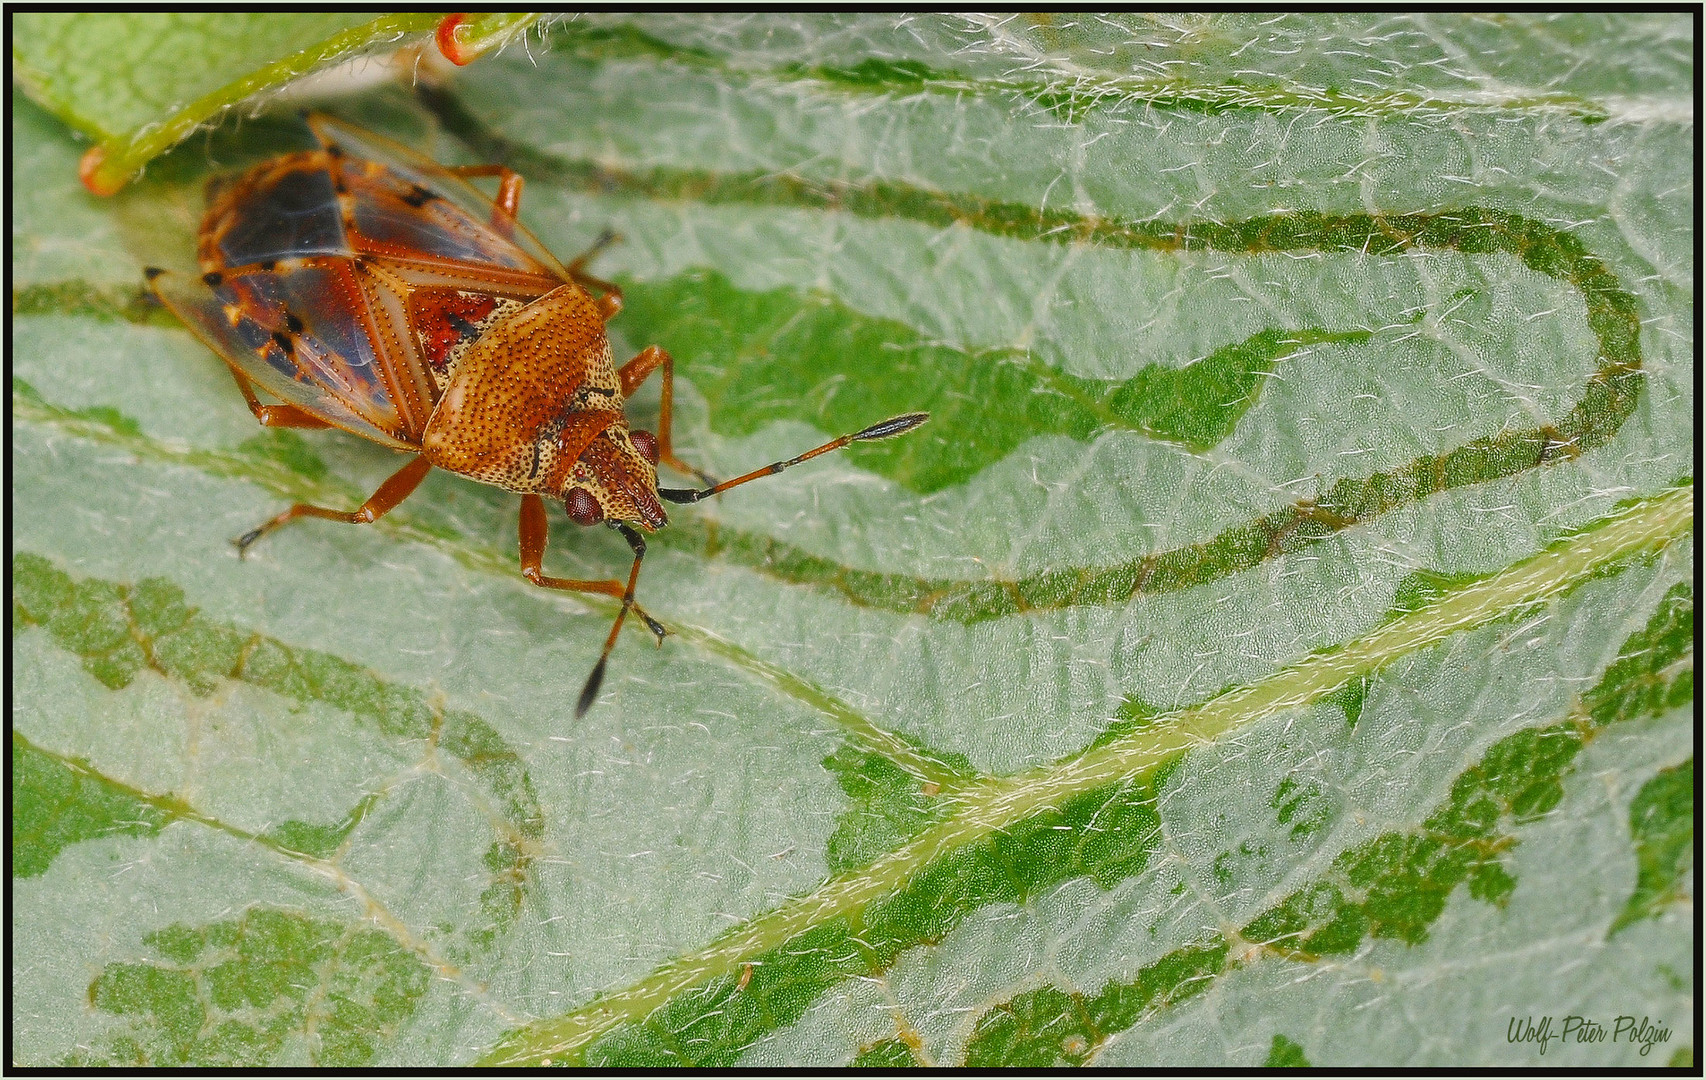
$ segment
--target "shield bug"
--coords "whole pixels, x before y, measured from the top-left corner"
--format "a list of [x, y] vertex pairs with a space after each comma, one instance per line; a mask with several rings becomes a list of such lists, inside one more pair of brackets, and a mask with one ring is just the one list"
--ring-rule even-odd
[[[354, 512], [297, 503], [234, 541], [240, 553], [269, 531], [302, 516], [369, 524], [401, 503], [435, 467], [521, 494], [519, 541], [521, 573], [537, 587], [620, 596], [621, 606], [575, 707], [581, 717], [596, 698], [608, 659], [629, 610], [636, 611], [661, 644], [666, 629], [634, 602], [645, 546], [643, 535], [668, 523], [662, 502], [692, 503], [857, 441], [895, 437], [926, 421], [925, 412], [901, 415], [721, 484], [674, 456], [671, 440], [673, 358], [653, 345], [616, 368], [604, 327], [622, 308], [621, 289], [582, 270], [603, 243], [564, 266], [516, 221], [523, 177], [502, 166], [443, 167], [404, 147], [326, 116], [307, 117], [320, 148], [271, 159], [212, 189], [198, 238], [199, 281], [152, 267], [145, 271], [154, 293], [227, 364], [256, 419], [265, 427], [340, 428], [412, 456]], [[635, 556], [626, 580], [577, 580], [547, 576], [542, 567], [548, 532], [545, 498], [560, 501], [572, 523], [605, 524], [622, 534]], [[623, 410], [628, 397], [652, 372], [662, 372], [658, 433], [631, 429]], [[659, 488], [658, 463], [701, 479], [703, 488]], [[468, 182], [473, 177], [498, 177], [497, 198], [488, 198]]]

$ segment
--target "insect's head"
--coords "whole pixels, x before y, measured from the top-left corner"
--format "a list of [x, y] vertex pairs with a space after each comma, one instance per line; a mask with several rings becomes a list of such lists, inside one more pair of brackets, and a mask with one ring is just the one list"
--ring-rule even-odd
[[667, 516], [657, 496], [658, 442], [652, 433], [641, 430], [630, 431], [624, 423], [616, 423], [595, 438], [570, 469], [563, 491], [564, 508], [571, 520], [582, 525], [593, 525], [604, 521], [633, 523], [653, 531], [667, 524]]

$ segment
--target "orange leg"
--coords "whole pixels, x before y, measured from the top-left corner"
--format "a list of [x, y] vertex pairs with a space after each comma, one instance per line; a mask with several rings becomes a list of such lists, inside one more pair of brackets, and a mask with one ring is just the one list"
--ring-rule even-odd
[[448, 171], [462, 178], [497, 176], [500, 180], [491, 222], [492, 227], [507, 237], [512, 236], [519, 208], [519, 200], [524, 181], [522, 176], [504, 165], [452, 166]]
[[299, 503], [233, 541], [242, 557], [253, 543], [263, 535], [298, 517], [311, 516], [355, 524], [370, 523], [390, 511], [407, 498], [432, 468], [425, 456], [417, 456], [383, 483], [375, 493], [356, 511], [348, 512]]
[[246, 400], [251, 411], [263, 426], [272, 427], [313, 429], [330, 427], [331, 425], [296, 406], [288, 405], [261, 405], [250, 381], [234, 367], [231, 372]]
[[606, 247], [620, 239], [620, 235], [607, 228], [594, 242], [591, 247], [565, 266], [573, 280], [585, 287], [598, 289], [602, 293], [595, 302], [603, 319], [606, 323], [623, 309], [623, 299], [620, 287], [612, 282], [583, 273], [583, 267]]
[[685, 474], [695, 476], [708, 485], [715, 485], [716, 481], [702, 471], [684, 462], [673, 454], [672, 442], [673, 380], [673, 358], [658, 345], [647, 347], [618, 370], [623, 397], [628, 397], [655, 370], [662, 368], [662, 382], [658, 438], [660, 461]]
[[[505, 166], [494, 164], [452, 167], [448, 171], [463, 178], [496, 176], [500, 178], [491, 224], [504, 236], [513, 237], [524, 178]], [[622, 309], [621, 289], [613, 283], [584, 273], [582, 267], [605, 247], [620, 237], [607, 229], [589, 249], [566, 266], [571, 278], [582, 286], [599, 290], [601, 295], [596, 302], [603, 319], [607, 322]]]
[[[523, 495], [519, 523], [520, 562], [524, 577], [537, 586], [562, 590], [598, 593], [624, 599], [625, 609], [631, 607], [656, 637], [660, 646], [667, 630], [632, 600], [645, 544], [640, 543], [629, 579], [626, 584], [617, 579], [591, 580], [555, 578], [544, 574], [542, 564], [547, 543], [549, 526], [543, 501], [539, 495]], [[622, 616], [618, 616], [618, 629]]]

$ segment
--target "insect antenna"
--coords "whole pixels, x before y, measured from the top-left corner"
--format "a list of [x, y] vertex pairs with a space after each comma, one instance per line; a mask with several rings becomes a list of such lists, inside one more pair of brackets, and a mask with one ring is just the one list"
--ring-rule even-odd
[[702, 490], [658, 488], [659, 497], [675, 503], [688, 504], [697, 502], [753, 480], [778, 473], [812, 458], [844, 447], [854, 442], [878, 440], [894, 437], [914, 429], [929, 419], [929, 413], [915, 412], [894, 417], [851, 434], [845, 435], [788, 460], [776, 462], [744, 475]]
[[597, 697], [605, 674], [607, 661], [614, 647], [629, 610], [633, 607], [638, 576], [646, 550], [646, 545], [642, 536], [630, 526], [622, 522], [609, 522], [610, 526], [621, 533], [636, 554], [619, 610], [597, 662], [586, 682], [577, 702], [575, 713], [577, 719], [584, 717]]

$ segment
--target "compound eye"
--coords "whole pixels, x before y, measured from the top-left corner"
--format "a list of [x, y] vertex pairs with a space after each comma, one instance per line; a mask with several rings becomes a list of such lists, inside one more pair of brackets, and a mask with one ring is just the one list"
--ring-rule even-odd
[[643, 430], [635, 430], [630, 432], [630, 440], [641, 455], [655, 466], [659, 460], [659, 449], [656, 437], [650, 432]]
[[583, 488], [571, 488], [565, 499], [565, 509], [571, 520], [582, 526], [596, 525], [604, 519], [604, 512], [596, 497]]

